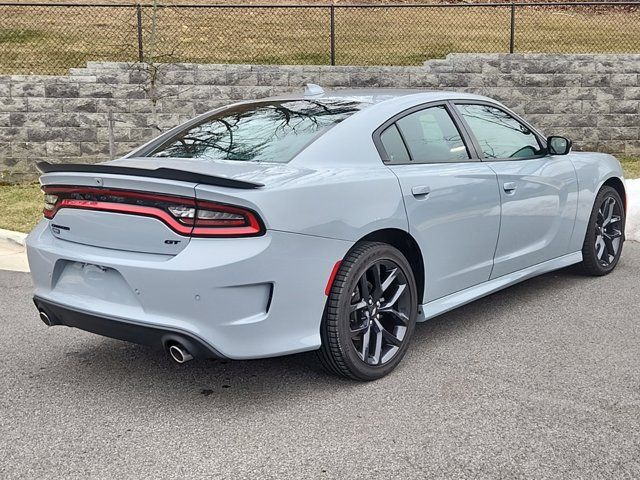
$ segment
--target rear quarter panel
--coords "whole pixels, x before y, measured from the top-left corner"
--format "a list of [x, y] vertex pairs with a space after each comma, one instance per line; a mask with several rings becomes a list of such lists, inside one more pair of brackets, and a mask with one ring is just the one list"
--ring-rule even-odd
[[196, 195], [199, 199], [239, 204], [253, 209], [259, 213], [268, 229], [351, 241], [355, 241], [376, 230], [386, 228], [408, 229], [406, 215], [397, 178], [381, 162], [377, 166], [374, 159], [368, 168], [355, 167], [315, 169], [309, 168], [306, 174], [270, 184], [262, 189], [237, 191], [200, 184], [196, 188]]

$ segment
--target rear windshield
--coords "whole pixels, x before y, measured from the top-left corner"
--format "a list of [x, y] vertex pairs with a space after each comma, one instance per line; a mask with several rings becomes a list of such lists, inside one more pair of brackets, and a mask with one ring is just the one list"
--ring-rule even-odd
[[190, 126], [151, 151], [147, 156], [154, 157], [208, 158], [214, 160], [225, 160], [286, 163], [317, 137], [346, 118], [369, 104], [358, 101], [343, 99], [333, 100], [300, 100], [256, 103], [243, 105], [215, 113], [195, 125]]

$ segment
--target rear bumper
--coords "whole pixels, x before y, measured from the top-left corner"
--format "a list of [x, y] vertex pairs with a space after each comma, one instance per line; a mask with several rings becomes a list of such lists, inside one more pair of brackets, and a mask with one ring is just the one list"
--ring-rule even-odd
[[38, 311], [46, 313], [51, 326], [62, 325], [79, 329], [107, 337], [134, 343], [167, 349], [170, 344], [182, 344], [195, 358], [215, 358], [220, 359], [225, 358], [212, 347], [202, 340], [187, 332], [155, 326], [134, 323], [130, 321], [80, 311], [68, 308], [40, 298], [36, 296], [32, 299]]
[[[104, 335], [145, 344], [147, 332], [138, 333], [138, 327], [150, 328], [153, 343], [164, 335], [157, 332], [179, 332], [197, 340], [220, 356], [232, 359], [263, 358], [317, 349], [320, 345], [320, 324], [326, 300], [324, 290], [334, 264], [346, 254], [353, 242], [269, 230], [264, 236], [242, 239], [194, 239], [176, 256], [115, 250], [76, 243], [57, 238], [50, 232], [49, 221], [43, 220], [27, 238], [27, 252], [38, 303], [66, 310], [58, 315], [63, 323]], [[104, 320], [98, 326], [85, 318]], [[108, 322], [120, 322], [115, 329]]]

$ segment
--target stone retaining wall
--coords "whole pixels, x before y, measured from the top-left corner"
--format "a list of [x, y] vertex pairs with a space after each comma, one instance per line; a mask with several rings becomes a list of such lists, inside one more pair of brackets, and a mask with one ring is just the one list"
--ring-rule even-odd
[[451, 54], [446, 59], [429, 61], [422, 67], [196, 65], [192, 64], [164, 65], [158, 68], [137, 64], [89, 62], [86, 68], [72, 69], [67, 76], [0, 76], [0, 182], [34, 178], [34, 163], [42, 159], [53, 161], [92, 162], [123, 154], [163, 131], [202, 112], [236, 100], [257, 98], [301, 90], [306, 82], [319, 84], [325, 87], [381, 87], [455, 90], [483, 94], [500, 100], [548, 133], [567, 135], [573, 139], [577, 148], [640, 156], [640, 55], [456, 54]]

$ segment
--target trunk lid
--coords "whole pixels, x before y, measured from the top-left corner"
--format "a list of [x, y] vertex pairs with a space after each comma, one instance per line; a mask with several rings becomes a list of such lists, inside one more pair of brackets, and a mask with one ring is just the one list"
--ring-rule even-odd
[[[176, 255], [190, 243], [192, 231], [184, 231], [169, 218], [144, 210], [148, 205], [147, 196], [160, 197], [160, 208], [166, 210], [174, 197], [187, 206], [204, 200], [197, 198], [198, 186], [212, 188], [220, 194], [208, 199], [258, 212], [254, 201], [260, 190], [282, 186], [313, 171], [284, 165], [250, 162], [214, 161], [202, 159], [151, 158], [128, 158], [92, 165], [39, 165], [42, 171], [41, 182], [46, 192], [58, 193], [58, 202], [68, 198], [72, 205], [55, 210], [49, 226], [54, 236], [68, 241], [99, 247], [137, 252]], [[127, 208], [111, 209], [113, 202], [123, 201]], [[128, 194], [136, 198], [125, 198]]]
[[[128, 251], [174, 255], [183, 250], [189, 243], [190, 237], [176, 232], [162, 221], [151, 216], [80, 208], [60, 208], [50, 220], [49, 225], [53, 235], [60, 239], [92, 246]], [[63, 195], [84, 199], [88, 208], [100, 201], [110, 199], [98, 193], [104, 191], [119, 195], [123, 192], [142, 192], [194, 200], [195, 196], [195, 183], [181, 182], [169, 182], [165, 180], [118, 175], [65, 172], [44, 174], [41, 178], [42, 187], [56, 191], [62, 188], [68, 188]]]

